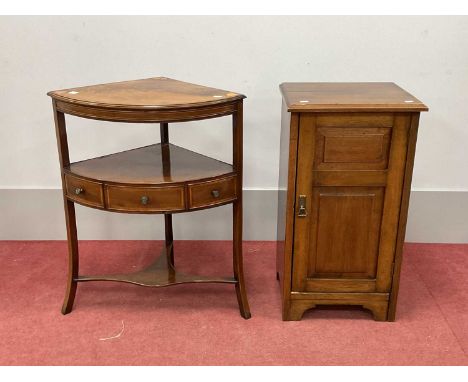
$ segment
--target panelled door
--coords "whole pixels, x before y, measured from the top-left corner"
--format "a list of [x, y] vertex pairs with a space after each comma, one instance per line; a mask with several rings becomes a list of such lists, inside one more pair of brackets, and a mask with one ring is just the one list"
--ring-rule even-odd
[[306, 292], [386, 292], [390, 290], [405, 164], [408, 134], [410, 123], [410, 113], [300, 113], [295, 211], [292, 290]]

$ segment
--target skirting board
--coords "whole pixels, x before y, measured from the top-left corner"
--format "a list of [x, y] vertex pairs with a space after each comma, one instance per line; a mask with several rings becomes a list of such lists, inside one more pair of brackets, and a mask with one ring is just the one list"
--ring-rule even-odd
[[[66, 238], [64, 221], [63, 204], [61, 190], [55, 189], [0, 189], [0, 240], [62, 240]], [[406, 237], [407, 242], [468, 243], [468, 192], [444, 191], [412, 191]], [[105, 212], [76, 205], [78, 233], [79, 239], [96, 240], [116, 240], [123, 239], [146, 240], [164, 239], [164, 220], [162, 215], [145, 215], [125, 214]], [[175, 214], [173, 218], [175, 240], [226, 240], [232, 237], [231, 205], [196, 212]], [[276, 226], [277, 192], [273, 190], [244, 190], [244, 240], [276, 240]]]

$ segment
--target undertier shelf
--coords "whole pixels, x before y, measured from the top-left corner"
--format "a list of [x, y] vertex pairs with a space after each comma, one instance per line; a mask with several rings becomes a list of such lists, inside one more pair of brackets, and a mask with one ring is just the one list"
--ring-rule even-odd
[[103, 275], [85, 276], [79, 276], [75, 281], [83, 282], [88, 281], [112, 281], [129, 283], [149, 287], [162, 287], [176, 284], [193, 283], [225, 283], [234, 284], [238, 282], [232, 277], [218, 277], [212, 276], [190, 275], [177, 272], [170, 262], [168, 262], [168, 257], [165, 248], [162, 253], [154, 263], [142, 270], [134, 273], [128, 274]]

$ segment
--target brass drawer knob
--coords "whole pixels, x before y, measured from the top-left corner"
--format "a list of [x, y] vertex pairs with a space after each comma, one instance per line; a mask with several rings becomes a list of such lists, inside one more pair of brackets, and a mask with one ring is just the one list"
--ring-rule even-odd
[[219, 190], [212, 190], [211, 193], [214, 198], [218, 198], [220, 195], [220, 194]]
[[75, 188], [75, 193], [76, 195], [80, 195], [80, 194], [84, 193], [84, 189], [82, 188]]
[[147, 196], [142, 196], [140, 200], [141, 200], [141, 204], [143, 205], [147, 205], [149, 201], [149, 197]]

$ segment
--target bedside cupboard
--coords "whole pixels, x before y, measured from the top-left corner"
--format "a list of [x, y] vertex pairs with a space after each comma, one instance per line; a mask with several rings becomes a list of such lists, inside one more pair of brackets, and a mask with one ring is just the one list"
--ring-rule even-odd
[[279, 180], [277, 276], [281, 283], [283, 320], [299, 320], [306, 310], [322, 305], [359, 305], [371, 311], [377, 321], [394, 320], [415, 149], [420, 112], [429, 110], [420, 101], [393, 83], [284, 83], [280, 87], [283, 96]]

